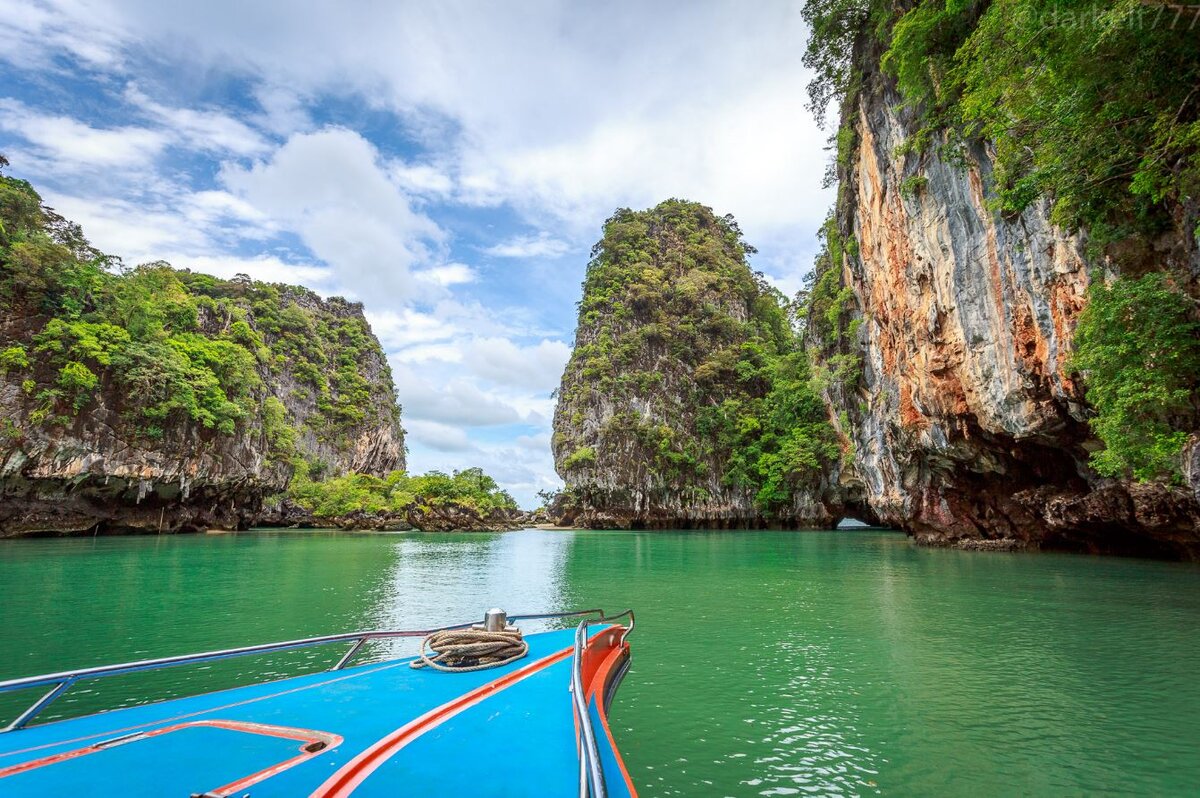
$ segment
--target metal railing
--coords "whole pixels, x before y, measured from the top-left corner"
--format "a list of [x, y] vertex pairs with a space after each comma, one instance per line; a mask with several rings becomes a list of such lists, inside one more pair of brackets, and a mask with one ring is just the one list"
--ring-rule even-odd
[[[373, 630], [316, 637], [185, 655], [153, 659], [46, 674], [0, 682], [0, 693], [46, 686], [52, 688], [27, 708], [0, 732], [5, 733], [21, 729], [70, 689], [77, 681], [94, 679], [191, 664], [196, 664], [246, 656], [292, 650], [321, 645], [351, 642], [352, 646], [328, 671], [342, 670], [367, 642], [372, 640], [423, 637], [442, 629], [462, 629], [477, 623], [473, 621], [429, 630]], [[527, 614], [509, 616], [509, 621], [556, 619], [595, 615], [598, 622], [616, 619], [632, 613], [627, 611], [608, 618], [602, 608], [557, 613]]]
[[[585, 618], [576, 628], [572, 674], [571, 690], [575, 711], [578, 718], [578, 730], [577, 741], [580, 754], [579, 793], [580, 798], [607, 798], [607, 789], [594, 728], [583, 683], [582, 664], [588, 636], [589, 620]], [[625, 639], [634, 629], [635, 617], [632, 608], [612, 616], [598, 618], [600, 622], [613, 621], [628, 616], [629, 624], [623, 631], [618, 645], [623, 644]]]

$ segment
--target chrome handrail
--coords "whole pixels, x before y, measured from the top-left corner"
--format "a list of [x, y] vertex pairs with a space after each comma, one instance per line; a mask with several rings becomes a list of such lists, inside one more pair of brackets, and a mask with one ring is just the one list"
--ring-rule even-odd
[[576, 630], [571, 689], [573, 701], [578, 719], [580, 760], [580, 798], [607, 798], [607, 791], [603, 771], [599, 759], [599, 752], [586, 701], [582, 679], [582, 662], [588, 626], [588, 620], [581, 621]]
[[[582, 663], [587, 641], [589, 621], [586, 617], [576, 628], [571, 685], [572, 698], [578, 721], [578, 732], [577, 741], [580, 755], [579, 798], [607, 798], [607, 789], [602, 765], [599, 756], [599, 751], [583, 684]], [[623, 645], [626, 637], [635, 627], [635, 615], [631, 608], [615, 615], [598, 618], [602, 622], [614, 621], [628, 616], [629, 624], [622, 632], [618, 645]]]
[[628, 626], [624, 627], [619, 644], [623, 644], [628, 635], [634, 630], [636, 622], [633, 609], [630, 608], [611, 616], [606, 617], [601, 610], [599, 621], [604, 622], [615, 621], [627, 616], [629, 620]]
[[[343, 642], [353, 642], [352, 647], [328, 671], [342, 670], [365, 643], [371, 640], [422, 637], [443, 629], [465, 629], [478, 622], [468, 622], [427, 630], [372, 630], [323, 636], [185, 655], [152, 659], [45, 674], [0, 682], [0, 693], [51, 685], [51, 689], [0, 731], [4, 733], [19, 730], [44, 711], [78, 681], [213, 661], [257, 654], [262, 654]], [[596, 615], [599, 622], [610, 620], [601, 608], [555, 613], [508, 615], [510, 621], [552, 619]], [[632, 613], [628, 610], [612, 618], [619, 618]]]

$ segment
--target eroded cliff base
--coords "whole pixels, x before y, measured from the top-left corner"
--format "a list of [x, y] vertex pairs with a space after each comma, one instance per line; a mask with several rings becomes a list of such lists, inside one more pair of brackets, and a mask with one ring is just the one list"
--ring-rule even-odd
[[813, 529], [835, 529], [841, 518], [830, 516], [817, 519], [767, 518], [760, 516], [748, 516], [710, 518], [697, 515], [637, 515], [598, 511], [588, 511], [579, 514], [562, 516], [555, 520], [556, 525], [590, 529], [643, 530], [758, 530], [775, 529], [790, 530]]
[[199, 490], [182, 499], [178, 485], [159, 486], [118, 477], [85, 477], [72, 480], [47, 480], [8, 482], [0, 499], [0, 538], [125, 534], [146, 534], [200, 532], [210, 529], [247, 529], [257, 517], [261, 503], [258, 495], [233, 489], [227, 491]]
[[918, 545], [992, 551], [1042, 550], [1144, 557], [1178, 560], [1200, 560], [1200, 508], [1188, 489], [1111, 481], [1093, 487], [1067, 490], [1053, 484], [1000, 493], [1004, 486], [968, 497], [943, 493], [938, 500], [942, 513], [926, 515], [924, 509], [910, 519], [893, 518], [891, 524], [906, 531]]

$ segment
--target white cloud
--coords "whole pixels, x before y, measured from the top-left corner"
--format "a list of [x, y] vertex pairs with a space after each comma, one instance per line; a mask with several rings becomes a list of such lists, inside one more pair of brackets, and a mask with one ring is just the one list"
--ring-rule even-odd
[[805, 277], [812, 269], [818, 249], [818, 243], [810, 237], [795, 236], [781, 237], [769, 242], [769, 250], [772, 254], [758, 260], [756, 266], [762, 270], [769, 282], [786, 296], [792, 298], [803, 286]]
[[0, 18], [5, 22], [0, 27], [0, 58], [26, 68], [55, 68], [52, 58], [65, 53], [94, 67], [116, 67], [122, 59], [122, 49], [128, 42], [129, 30], [110, 8], [97, 9], [85, 0], [61, 0], [51, 3], [22, 0], [0, 0]]
[[[219, 265], [244, 261], [249, 267], [234, 269], [264, 279], [298, 282], [311, 281], [316, 289], [330, 286], [331, 273], [315, 264], [288, 262], [266, 252], [248, 257], [224, 251], [219, 240], [244, 238], [261, 239], [276, 231], [251, 208], [224, 192], [210, 191], [190, 192], [180, 187], [167, 187], [141, 202], [107, 196], [75, 195], [46, 189], [43, 194], [48, 204], [66, 217], [81, 224], [86, 235], [100, 250], [122, 257], [128, 265], [159, 259], [183, 267], [192, 264], [210, 264], [214, 271], [224, 276], [233, 274]], [[198, 270], [210, 267], [192, 266]]]
[[14, 99], [0, 99], [0, 130], [25, 139], [21, 160], [23, 167], [63, 175], [75, 175], [86, 172], [102, 175], [111, 190], [115, 173], [133, 173], [143, 188], [155, 188], [152, 168], [170, 147], [241, 156], [260, 154], [269, 148], [268, 142], [249, 127], [227, 115], [219, 112], [169, 108], [155, 103], [135, 88], [129, 88], [124, 96], [153, 120], [145, 124], [98, 128], [68, 116], [42, 113]]
[[413, 419], [405, 421], [405, 426], [409, 441], [418, 443], [440, 452], [467, 452], [475, 449], [466, 432], [463, 428], [430, 421]]
[[460, 329], [457, 325], [436, 314], [423, 312], [410, 308], [397, 311], [389, 310], [379, 311], [368, 308], [366, 314], [373, 330], [385, 349], [391, 351], [407, 346], [444, 340], [454, 337]]
[[450, 195], [454, 188], [454, 181], [445, 171], [429, 164], [408, 164], [401, 161], [396, 161], [391, 164], [390, 168], [392, 176], [400, 186], [410, 193], [430, 197], [444, 197]]
[[476, 278], [476, 274], [469, 266], [459, 263], [452, 263], [421, 270], [415, 274], [419, 279], [424, 280], [438, 286], [445, 287], [473, 282]]
[[570, 347], [562, 341], [544, 340], [533, 346], [520, 346], [505, 338], [490, 337], [473, 339], [466, 348], [464, 362], [475, 374], [500, 384], [524, 387], [533, 392], [548, 392], [557, 386], [564, 367], [570, 355]]
[[262, 135], [237, 119], [218, 111], [168, 107], [153, 101], [134, 84], [130, 84], [125, 91], [125, 99], [140, 109], [164, 127], [164, 132], [171, 134], [194, 150], [206, 151], [239, 156], [251, 156], [263, 154], [271, 145]]
[[483, 148], [467, 153], [462, 184], [476, 189], [468, 198], [483, 203], [502, 201], [573, 224], [572, 230], [593, 230], [616, 206], [646, 207], [672, 196], [702, 201], [722, 214], [732, 212], [752, 239], [797, 225], [814, 230], [823, 218], [828, 199], [818, 188], [824, 171], [823, 134], [816, 129], [803, 106], [803, 75], [791, 73], [764, 76], [720, 101], [718, 107], [682, 100], [651, 117], [605, 119], [581, 137], [501, 149]]
[[296, 134], [266, 160], [246, 168], [227, 163], [221, 173], [221, 182], [233, 193], [284, 228], [295, 231], [311, 252], [337, 272], [340, 284], [358, 298], [388, 297], [399, 299], [418, 297], [437, 281], [415, 279], [412, 268], [429, 259], [445, 238], [443, 230], [428, 217], [414, 210], [411, 203], [389, 175], [375, 147], [358, 133], [342, 128], [328, 128], [317, 132]]
[[520, 435], [513, 440], [518, 447], [536, 452], [542, 452], [549, 451], [551, 444], [551, 436], [548, 434], [540, 434], [536, 435]]
[[570, 245], [563, 241], [554, 238], [543, 230], [537, 235], [529, 235], [517, 236], [509, 240], [484, 249], [484, 253], [495, 257], [514, 258], [533, 258], [538, 257], [555, 258], [563, 255], [570, 251]]
[[253, 97], [262, 110], [251, 114], [250, 119], [256, 125], [275, 134], [283, 136], [312, 129], [313, 125], [303, 100], [299, 93], [293, 89], [273, 84], [259, 83], [253, 87]]
[[396, 362], [407, 363], [460, 363], [463, 358], [462, 346], [459, 342], [449, 343], [419, 344], [405, 347], [391, 356]]
[[193, 271], [228, 279], [240, 273], [261, 281], [303, 285], [320, 293], [331, 294], [336, 291], [329, 269], [320, 266], [287, 262], [269, 255], [246, 258], [224, 255], [194, 255], [166, 253], [164, 258], [178, 268], [187, 268]]
[[121, 257], [133, 264], [150, 260], [165, 259], [167, 253], [192, 250], [203, 245], [205, 240], [202, 232], [184, 224], [181, 215], [173, 209], [143, 206], [122, 199], [82, 197], [45, 192], [45, 201], [65, 217], [81, 224], [86, 235], [101, 250]]
[[[22, 22], [24, 45], [33, 49], [75, 52], [96, 19], [102, 21], [104, 59], [114, 62], [112, 39], [196, 63], [199, 67], [253, 74], [263, 85], [301, 97], [354, 93], [373, 108], [391, 108], [440, 158], [437, 166], [398, 167], [405, 190], [443, 192], [456, 183], [462, 196], [481, 202], [509, 202], [536, 219], [558, 219], [590, 233], [617, 204], [646, 205], [671, 196], [688, 196], [737, 215], [753, 240], [783, 226], [803, 225], [815, 230], [831, 197], [819, 189], [825, 137], [802, 108], [808, 73], [801, 64], [806, 30], [795, 3], [745, 5], [731, 0], [690, 4], [686, 15], [667, 4], [582, 5], [565, 0], [528, 5], [397, 2], [386, 6], [316, 3], [295, 14], [290, 6], [262, 4], [250, 9], [235, 0], [216, 0], [200, 5], [135, 2], [118, 5], [95, 3], [47, 3], [46, 19]], [[620, 58], [614, 58], [612, 42], [620, 42]]]
[[164, 131], [132, 126], [105, 129], [93, 127], [66, 116], [42, 114], [13, 99], [0, 99], [0, 130], [15, 134], [26, 140], [33, 156], [49, 161], [60, 171], [131, 169], [145, 169], [155, 160], [170, 142], [171, 136]]
[[435, 375], [424, 369], [392, 359], [392, 365], [398, 393], [406, 418], [467, 426], [490, 426], [525, 422], [528, 417], [500, 396], [485, 390], [473, 380], [463, 377], [448, 377], [444, 372]]

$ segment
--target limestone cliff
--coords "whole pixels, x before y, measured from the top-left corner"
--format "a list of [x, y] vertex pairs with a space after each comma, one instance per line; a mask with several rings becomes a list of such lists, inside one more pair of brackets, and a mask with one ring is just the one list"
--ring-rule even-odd
[[264, 498], [287, 487], [294, 457], [302, 458], [324, 474], [336, 475], [351, 470], [380, 475], [404, 467], [404, 440], [390, 370], [358, 304], [338, 298], [324, 300], [306, 289], [239, 279], [224, 281], [155, 263], [120, 274], [81, 238], [80, 230], [43, 207], [29, 184], [0, 175], [0, 401], [0, 535], [240, 528], [255, 520]]
[[[989, 545], [1036, 546], [1190, 557], [1200, 556], [1200, 513], [1195, 475], [1189, 490], [1100, 478], [1088, 465], [1089, 453], [1100, 447], [1086, 424], [1090, 413], [1081, 384], [1069, 368], [1076, 322], [1087, 301], [1090, 280], [1105, 280], [1109, 259], [1085, 256], [1087, 240], [1051, 224], [1047, 199], [1036, 200], [1019, 214], [1001, 214], [995, 202], [994, 154], [986, 142], [968, 141], [950, 158], [936, 145], [917, 152], [909, 145], [921, 124], [878, 66], [878, 54], [860, 53], [861, 89], [843, 106], [843, 140], [854, 142], [839, 164], [839, 202], [826, 236], [834, 243], [819, 278], [843, 319], [812, 318], [808, 341], [824, 368], [834, 369], [838, 358], [857, 364], [849, 379], [829, 385], [824, 393], [855, 456], [842, 478], [850, 504], [929, 543], [1004, 541]], [[1195, 259], [1195, 240], [1183, 235], [1183, 260]], [[1189, 475], [1197, 472], [1195, 445], [1185, 459]]]
[[718, 218], [705, 206], [673, 199], [643, 213], [620, 209], [607, 223], [587, 271], [573, 354], [563, 376], [554, 421], [553, 447], [556, 466], [575, 504], [568, 521], [586, 526], [646, 528], [828, 526], [840, 515], [822, 474], [839, 453], [818, 398], [808, 387], [808, 368], [781, 297], [748, 269], [745, 258], [748, 249], [731, 217]]

